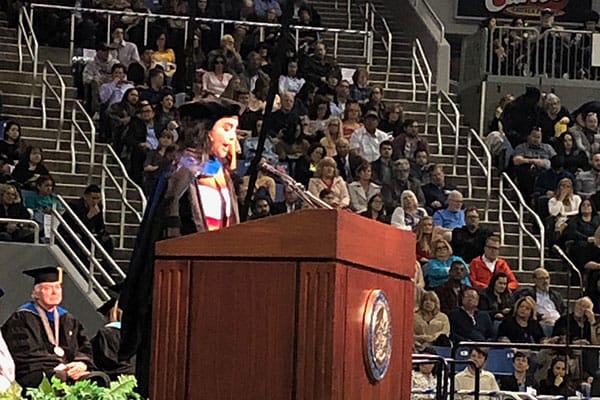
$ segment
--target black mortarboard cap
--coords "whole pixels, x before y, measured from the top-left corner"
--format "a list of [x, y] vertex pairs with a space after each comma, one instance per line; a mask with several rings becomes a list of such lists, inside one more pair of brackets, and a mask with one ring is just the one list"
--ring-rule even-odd
[[123, 284], [119, 283], [108, 288], [107, 291], [110, 297], [111, 298], [95, 310], [102, 315], [105, 315], [116, 303], [120, 293], [122, 285]]
[[42, 267], [23, 271], [23, 274], [27, 275], [34, 278], [34, 284], [46, 282], [58, 282], [62, 283], [63, 279], [63, 268], [56, 266], [46, 266]]
[[222, 99], [217, 100], [213, 99], [208, 100], [203, 100], [182, 104], [179, 108], [179, 113], [182, 118], [188, 116], [195, 120], [207, 120], [216, 121], [223, 117], [234, 116], [239, 116], [242, 108], [241, 104], [230, 100]]

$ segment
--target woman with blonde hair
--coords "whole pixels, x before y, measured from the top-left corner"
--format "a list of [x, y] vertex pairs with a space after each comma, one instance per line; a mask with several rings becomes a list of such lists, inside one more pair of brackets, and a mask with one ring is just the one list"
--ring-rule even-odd
[[575, 216], [579, 213], [579, 207], [581, 203], [581, 197], [573, 192], [573, 182], [568, 178], [564, 178], [559, 181], [558, 186], [553, 197], [548, 200], [548, 209], [553, 226], [549, 226], [549, 231], [555, 233], [551, 238], [553, 242], [551, 244], [556, 241], [566, 227], [570, 217]]
[[391, 224], [399, 228], [400, 229], [412, 231], [417, 225], [422, 218], [428, 215], [426, 210], [424, 208], [418, 207], [418, 201], [414, 192], [410, 190], [404, 190], [401, 194], [401, 206], [397, 207], [394, 211], [391, 218]]
[[327, 128], [324, 132], [324, 137], [320, 139], [320, 144], [325, 148], [327, 152], [327, 156], [331, 157], [335, 157], [337, 154], [336, 143], [339, 138], [342, 137], [342, 120], [338, 117], [330, 117], [327, 124]]
[[423, 270], [424, 277], [427, 283], [427, 287], [431, 289], [445, 283], [449, 277], [448, 272], [451, 265], [455, 262], [462, 262], [465, 266], [466, 274], [461, 283], [471, 286], [469, 278], [469, 268], [462, 258], [452, 254], [453, 250], [450, 244], [447, 240], [440, 238], [432, 241], [432, 256]]
[[308, 186], [308, 190], [313, 194], [318, 197], [323, 189], [327, 189], [331, 191], [335, 197], [334, 202], [335, 205], [340, 208], [345, 208], [349, 206], [350, 202], [350, 198], [346, 184], [346, 182], [340, 177], [337, 169], [337, 165], [334, 159], [330, 157], [324, 157], [317, 163], [313, 178], [310, 178]]
[[442, 345], [449, 345], [450, 325], [447, 315], [440, 311], [440, 301], [437, 295], [434, 291], [424, 291], [421, 296], [418, 309], [414, 312], [414, 323], [413, 327], [415, 343], [415, 347], [420, 348], [433, 344]]
[[344, 111], [343, 125], [342, 130], [343, 137], [350, 140], [353, 132], [358, 129], [363, 127], [361, 120], [361, 108], [358, 102], [349, 100], [346, 104]]
[[426, 216], [421, 219], [414, 229], [414, 233], [416, 234], [416, 252], [417, 260], [422, 264], [427, 263], [431, 257], [432, 251], [432, 242], [434, 227], [433, 220], [431, 216]]
[[505, 318], [498, 328], [498, 340], [503, 341], [519, 343], [540, 343], [545, 337], [543, 330], [537, 318], [537, 302], [530, 296], [525, 296], [518, 299], [514, 305], [512, 315]]

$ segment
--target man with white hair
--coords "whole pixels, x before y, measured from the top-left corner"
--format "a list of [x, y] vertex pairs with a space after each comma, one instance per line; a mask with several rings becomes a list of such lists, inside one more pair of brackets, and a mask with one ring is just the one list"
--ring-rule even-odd
[[91, 345], [84, 333], [82, 324], [60, 305], [62, 301], [62, 285], [63, 271], [61, 267], [47, 266], [22, 272], [35, 279], [31, 300], [19, 307], [9, 318], [2, 327], [2, 333], [14, 358], [16, 369], [16, 380], [23, 387], [37, 387], [44, 377], [56, 376], [63, 380], [77, 380], [105, 375], [101, 373], [90, 373], [95, 367], [92, 361]]
[[454, 190], [448, 194], [448, 204], [447, 208], [436, 211], [433, 216], [433, 221], [435, 226], [440, 226], [450, 230], [461, 227], [465, 225], [465, 216], [463, 208], [462, 210], [463, 201], [463, 197], [460, 191]]

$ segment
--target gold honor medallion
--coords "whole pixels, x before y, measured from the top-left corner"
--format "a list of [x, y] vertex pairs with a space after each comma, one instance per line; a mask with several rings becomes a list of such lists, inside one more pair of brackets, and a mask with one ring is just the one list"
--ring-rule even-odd
[[372, 290], [369, 295], [365, 308], [363, 320], [363, 353], [367, 371], [369, 378], [373, 381], [380, 381], [385, 375], [389, 367], [391, 357], [393, 337], [392, 332], [392, 324], [391, 313], [388, 300], [384, 291], [380, 290]]
[[62, 357], [64, 357], [65, 353], [64, 349], [58, 346], [55, 346], [54, 348], [54, 352], [57, 356]]

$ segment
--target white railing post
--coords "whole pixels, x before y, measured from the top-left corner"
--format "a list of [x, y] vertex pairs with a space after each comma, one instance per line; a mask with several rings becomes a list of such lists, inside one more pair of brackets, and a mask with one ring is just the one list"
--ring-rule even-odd
[[[119, 245], [121, 249], [124, 248], [124, 242], [125, 226], [126, 216], [125, 211], [126, 213], [125, 203], [121, 201], [120, 212], [120, 225], [119, 223], [120, 240]], [[124, 176], [122, 179], [122, 193], [126, 195], [127, 189], [127, 181]]]

